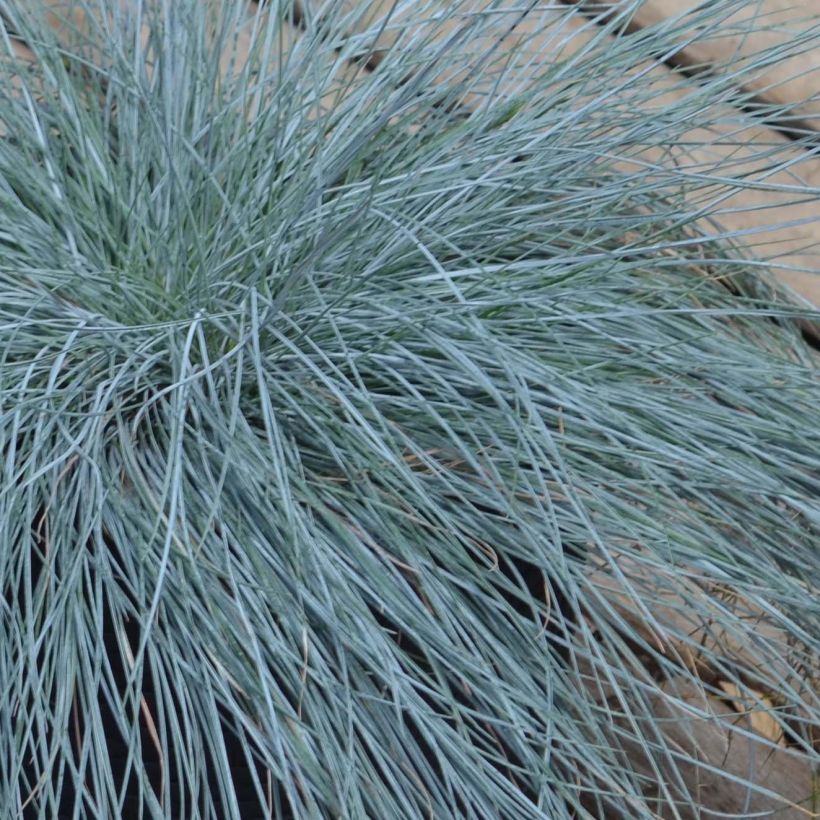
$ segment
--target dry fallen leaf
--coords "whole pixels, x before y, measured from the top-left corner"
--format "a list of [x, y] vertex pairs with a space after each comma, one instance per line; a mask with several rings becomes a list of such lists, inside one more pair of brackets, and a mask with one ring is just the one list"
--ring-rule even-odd
[[747, 688], [743, 692], [736, 684], [726, 681], [720, 681], [718, 685], [726, 693], [728, 701], [737, 712], [748, 716], [753, 729], [757, 732], [771, 741], [781, 746], [786, 746], [785, 738], [782, 727], [772, 715], [772, 711], [776, 708], [774, 703], [762, 693], [752, 689]]

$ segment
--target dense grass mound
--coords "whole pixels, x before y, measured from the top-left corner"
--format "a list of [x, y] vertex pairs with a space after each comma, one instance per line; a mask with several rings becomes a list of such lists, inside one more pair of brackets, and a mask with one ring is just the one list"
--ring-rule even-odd
[[[714, 581], [737, 591], [789, 638], [800, 674], [809, 678], [819, 647], [820, 399], [815, 358], [794, 326], [802, 312], [762, 280], [730, 242], [701, 242], [690, 193], [714, 194], [717, 174], [673, 172], [642, 158], [648, 146], [672, 143], [694, 117], [708, 124], [732, 89], [714, 78], [673, 108], [656, 105], [652, 74], [630, 74], [633, 45], [591, 45], [536, 73], [526, 54], [487, 47], [490, 17], [461, 15], [449, 46], [411, 32], [373, 71], [359, 60], [367, 41], [341, 37], [356, 21], [333, 12], [302, 18], [304, 44], [287, 52], [287, 8], [250, 18], [241, 3], [134, 3], [58, 36], [34, 4], [4, 4], [9, 23], [37, 56], [33, 69], [8, 56], [0, 83], [4, 137], [0, 141], [0, 586], [0, 817], [343, 818], [653, 816], [645, 785], [622, 750], [637, 740], [669, 783], [685, 761], [646, 713], [646, 698], [673, 674], [707, 688], [698, 671], [633, 634], [589, 573], [625, 554], [657, 575]], [[792, 750], [809, 756], [820, 703], [798, 677], [767, 684]], [[724, 606], [719, 624], [764, 659], [771, 648], [751, 624]], [[726, 662], [721, 675], [743, 684], [744, 670]], [[619, 96], [607, 94], [601, 76], [621, 78]], [[648, 57], [666, 45], [642, 39]]]

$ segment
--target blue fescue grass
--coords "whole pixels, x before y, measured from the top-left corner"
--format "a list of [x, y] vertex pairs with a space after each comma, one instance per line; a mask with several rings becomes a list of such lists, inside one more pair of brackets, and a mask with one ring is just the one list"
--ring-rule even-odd
[[[444, 56], [433, 39], [396, 50], [374, 71], [344, 61], [358, 49], [340, 35], [352, 21], [329, 11], [308, 26], [304, 45], [285, 52], [287, 8], [255, 16], [241, 4], [141, 1], [59, 41], [34, 4], [4, 4], [8, 19], [36, 53], [37, 68], [20, 75], [10, 56], [0, 83], [0, 815], [33, 817], [581, 817], [593, 790], [611, 816], [652, 817], [640, 782], [619, 750], [631, 737], [669, 768], [681, 763], [641, 722], [641, 701], [652, 686], [642, 664], [653, 651], [664, 676], [698, 674], [648, 646], [644, 654], [628, 651], [612, 602], [587, 581], [590, 565], [630, 554], [660, 574], [702, 574], [765, 608], [812, 672], [819, 640], [817, 355], [806, 347], [795, 319], [818, 319], [769, 283], [730, 238], [704, 240], [684, 196], [720, 177], [648, 165], [623, 172], [617, 161], [647, 145], [673, 143], [691, 122], [718, 117], [726, 81], [709, 79], [668, 117], [654, 112], [651, 74], [610, 93], [602, 75], [625, 78], [636, 58], [599, 40], [490, 105], [460, 106], [476, 77], [502, 79], [511, 65], [464, 47], [445, 93], [433, 80]], [[813, 758], [808, 732], [820, 717], [820, 703], [792, 681], [770, 680], [768, 696], [783, 705], [802, 699], [791, 743]], [[581, 681], [581, 662], [618, 694], [604, 709]], [[754, 628], [725, 608], [721, 625], [754, 646]], [[219, 55], [247, 36], [251, 57], [220, 68]], [[464, 15], [464, 42], [487, 32], [487, 17]], [[760, 146], [766, 161], [786, 162], [776, 145]]]

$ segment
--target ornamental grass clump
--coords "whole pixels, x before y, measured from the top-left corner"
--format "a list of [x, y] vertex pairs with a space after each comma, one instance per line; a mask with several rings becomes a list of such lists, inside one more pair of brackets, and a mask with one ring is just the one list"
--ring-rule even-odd
[[[554, 55], [533, 53], [529, 34], [499, 45], [496, 15], [470, 3], [418, 4], [418, 13], [368, 23], [354, 4], [241, 3], [77, 0], [71, 20], [47, 18], [41, 2], [5, 2], [0, 117], [0, 584], [0, 816], [43, 818], [527, 818], [696, 816], [702, 797], [680, 774], [701, 760], [671, 740], [649, 702], [677, 703], [670, 679], [713, 694], [718, 679], [763, 692], [783, 737], [768, 750], [816, 763], [820, 494], [818, 358], [800, 332], [820, 317], [772, 285], [763, 254], [705, 227], [733, 184], [720, 167], [689, 169], [662, 160], [694, 123], [708, 127], [741, 95], [742, 75], [667, 76], [687, 94], [670, 102], [664, 85], [635, 58], [664, 58], [679, 31], [607, 40], [618, 19], [577, 22], [589, 35], [579, 49], [567, 49], [578, 11], [529, 8], [555, 24]], [[647, 577], [672, 591], [688, 589], [679, 612], [708, 624], [713, 641], [660, 624], [661, 610], [634, 582]], [[789, 162], [786, 146], [753, 145], [754, 160], [774, 169]], [[725, 776], [755, 799], [770, 792], [746, 772]], [[731, 593], [759, 617], [747, 618], [721, 596]]]

